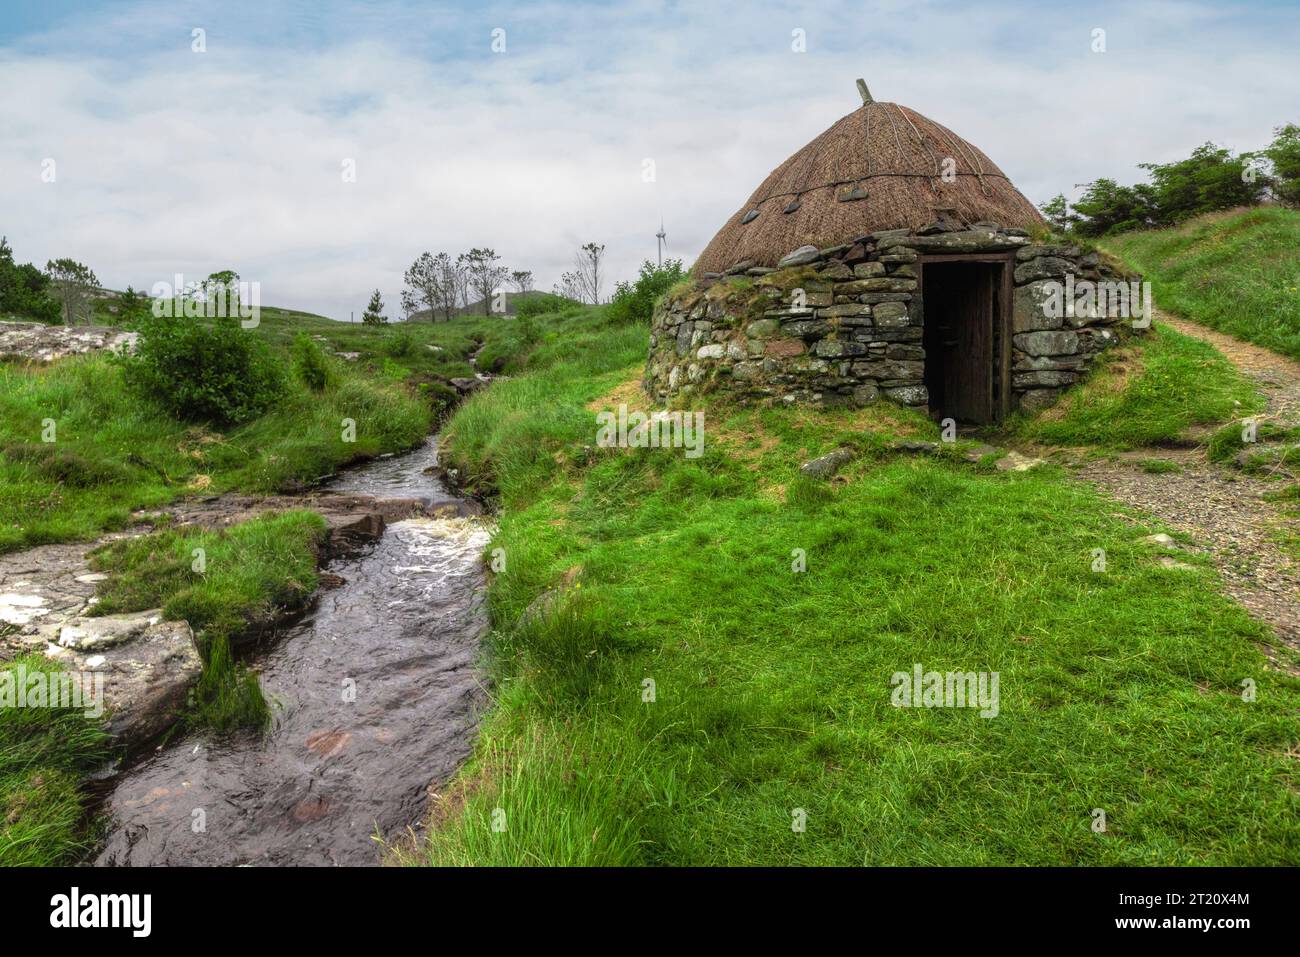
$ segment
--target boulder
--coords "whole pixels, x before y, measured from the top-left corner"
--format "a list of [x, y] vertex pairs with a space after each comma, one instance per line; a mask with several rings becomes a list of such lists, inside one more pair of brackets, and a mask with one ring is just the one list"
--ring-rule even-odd
[[831, 479], [838, 470], [854, 458], [854, 454], [851, 449], [841, 448], [828, 454], [804, 463], [800, 467], [801, 474], [816, 479]]

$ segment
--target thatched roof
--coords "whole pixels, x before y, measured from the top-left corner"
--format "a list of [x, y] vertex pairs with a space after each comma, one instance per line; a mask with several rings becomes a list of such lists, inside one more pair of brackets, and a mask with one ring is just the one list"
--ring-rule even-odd
[[[695, 264], [695, 272], [720, 272], [747, 259], [757, 266], [775, 266], [780, 257], [802, 245], [834, 246], [880, 230], [921, 227], [943, 217], [971, 223], [985, 221], [1026, 228], [1043, 222], [1041, 215], [984, 153], [938, 123], [898, 104], [872, 101], [844, 117], [776, 168], [710, 242]], [[943, 178], [946, 158], [955, 177], [948, 183]]]

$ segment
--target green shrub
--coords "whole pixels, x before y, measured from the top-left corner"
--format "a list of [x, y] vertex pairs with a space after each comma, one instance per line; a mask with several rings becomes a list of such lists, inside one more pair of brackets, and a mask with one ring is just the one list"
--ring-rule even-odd
[[319, 392], [336, 384], [338, 377], [329, 360], [317, 342], [305, 333], [299, 332], [295, 338], [293, 346], [293, 363], [296, 374], [313, 391]]
[[405, 358], [411, 356], [415, 350], [416, 344], [415, 339], [408, 330], [397, 330], [392, 332], [384, 338], [381, 347], [386, 354], [393, 358]]
[[520, 339], [526, 346], [533, 346], [540, 342], [541, 336], [541, 328], [533, 316], [525, 315], [517, 318], [517, 331]]
[[520, 318], [533, 317], [541, 315], [560, 312], [573, 303], [561, 296], [548, 293], [534, 293], [524, 297], [520, 297], [515, 300], [516, 317]]
[[609, 309], [610, 320], [617, 323], [649, 323], [656, 302], [666, 291], [685, 277], [686, 273], [681, 260], [670, 260], [658, 268], [648, 260], [642, 264], [638, 278], [634, 283], [618, 282]]
[[209, 324], [181, 317], [151, 317], [142, 324], [136, 354], [118, 359], [123, 364], [128, 387], [141, 398], [156, 402], [177, 419], [226, 426], [247, 421], [265, 412], [287, 390], [283, 366], [265, 343], [240, 327], [236, 319], [216, 319]]

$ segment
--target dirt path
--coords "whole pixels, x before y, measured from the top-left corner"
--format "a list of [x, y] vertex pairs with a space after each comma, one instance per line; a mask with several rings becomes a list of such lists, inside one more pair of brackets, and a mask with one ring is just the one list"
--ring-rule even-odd
[[[1196, 545], [1212, 556], [1224, 582], [1225, 590], [1257, 619], [1268, 624], [1284, 644], [1300, 650], [1300, 564], [1281, 547], [1279, 540], [1284, 534], [1300, 535], [1300, 522], [1263, 497], [1280, 489], [1280, 483], [1259, 478], [1225, 465], [1208, 462], [1205, 448], [1146, 450], [1112, 460], [1094, 459], [1077, 462], [1074, 474], [1126, 504], [1155, 515], [1171, 527], [1191, 536]], [[1256, 383], [1268, 403], [1260, 419], [1285, 427], [1300, 424], [1300, 363], [1181, 318], [1160, 313], [1159, 320], [1179, 332], [1211, 344]], [[1181, 471], [1159, 474], [1144, 473], [1139, 461], [1154, 458], [1177, 462]]]

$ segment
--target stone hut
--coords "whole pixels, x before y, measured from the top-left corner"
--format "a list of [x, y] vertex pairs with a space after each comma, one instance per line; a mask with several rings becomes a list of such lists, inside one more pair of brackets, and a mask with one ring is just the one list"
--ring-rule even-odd
[[1016, 408], [1041, 409], [1082, 376], [1091, 360], [1110, 344], [1134, 308], [1132, 277], [1102, 255], [1071, 245], [1047, 242], [1048, 231], [1039, 213], [985, 154], [950, 131], [904, 106], [873, 100], [859, 79], [863, 104], [776, 168], [710, 242], [695, 265], [692, 283], [672, 289], [654, 313], [644, 386], [656, 400], [721, 388], [746, 401], [863, 405], [882, 397], [966, 423], [994, 423]]

